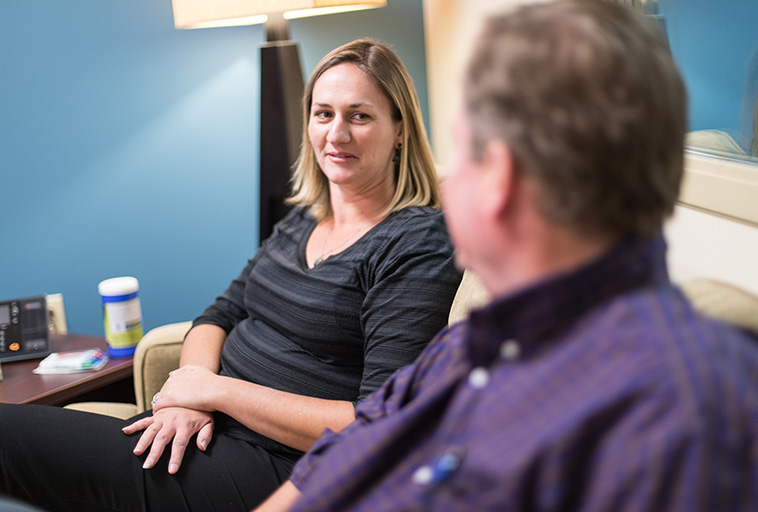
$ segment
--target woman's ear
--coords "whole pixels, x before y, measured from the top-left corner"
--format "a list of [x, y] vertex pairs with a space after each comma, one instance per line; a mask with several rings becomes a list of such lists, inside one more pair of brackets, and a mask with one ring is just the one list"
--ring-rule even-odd
[[395, 148], [398, 149], [402, 146], [404, 125], [402, 119], [398, 124], [396, 138]]

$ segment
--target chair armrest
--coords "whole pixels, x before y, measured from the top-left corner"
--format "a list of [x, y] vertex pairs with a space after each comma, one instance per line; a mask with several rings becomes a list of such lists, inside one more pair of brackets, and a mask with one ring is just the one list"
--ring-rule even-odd
[[469, 312], [473, 309], [483, 306], [490, 300], [489, 294], [477, 276], [471, 270], [466, 270], [463, 275], [462, 279], [453, 301], [449, 315], [449, 326], [468, 317]]
[[758, 297], [745, 290], [733, 285], [705, 278], [696, 278], [680, 284], [682, 290], [692, 303], [695, 308], [704, 314], [746, 330], [758, 334]]
[[134, 356], [134, 381], [137, 410], [141, 413], [150, 407], [153, 395], [159, 391], [168, 377], [169, 373], [179, 367], [179, 361], [183, 340], [192, 325], [191, 321], [182, 322], [164, 325], [153, 329], [146, 333], [138, 344]]

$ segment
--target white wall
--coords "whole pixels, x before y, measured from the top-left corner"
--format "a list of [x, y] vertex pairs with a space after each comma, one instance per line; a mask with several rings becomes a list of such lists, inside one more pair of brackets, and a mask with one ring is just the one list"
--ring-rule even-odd
[[513, 7], [531, 0], [423, 0], [427, 63], [427, 76], [431, 132], [431, 142], [436, 160], [440, 166], [440, 173], [444, 174], [446, 165], [450, 160], [452, 144], [451, 128], [459, 105], [461, 81], [466, 61], [479, 31], [483, 19], [491, 12]]
[[678, 206], [673, 217], [666, 227], [666, 234], [669, 245], [668, 261], [672, 279], [679, 281], [701, 276], [719, 280], [738, 286], [758, 295], [758, 227], [683, 206]]

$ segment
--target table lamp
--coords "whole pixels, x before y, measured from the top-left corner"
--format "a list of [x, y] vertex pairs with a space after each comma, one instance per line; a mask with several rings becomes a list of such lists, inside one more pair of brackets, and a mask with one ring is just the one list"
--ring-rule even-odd
[[298, 155], [302, 129], [301, 101], [304, 85], [297, 44], [289, 38], [288, 19], [382, 7], [386, 5], [387, 0], [172, 0], [175, 26], [180, 29], [238, 26], [266, 23], [267, 42], [260, 47], [261, 74], [260, 187], [259, 233], [261, 242], [271, 234], [274, 224], [283, 217], [287, 210], [283, 200], [288, 194], [291, 169]]

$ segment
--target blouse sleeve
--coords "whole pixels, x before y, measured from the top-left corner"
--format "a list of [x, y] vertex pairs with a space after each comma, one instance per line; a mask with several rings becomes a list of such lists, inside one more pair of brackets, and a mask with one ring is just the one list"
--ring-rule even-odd
[[461, 278], [454, 265], [453, 251], [441, 212], [430, 214], [411, 216], [386, 241], [373, 259], [377, 262], [373, 282], [366, 295], [361, 312], [364, 334], [364, 366], [358, 401], [377, 389], [396, 369], [411, 363], [429, 342], [447, 323], [450, 308]]

